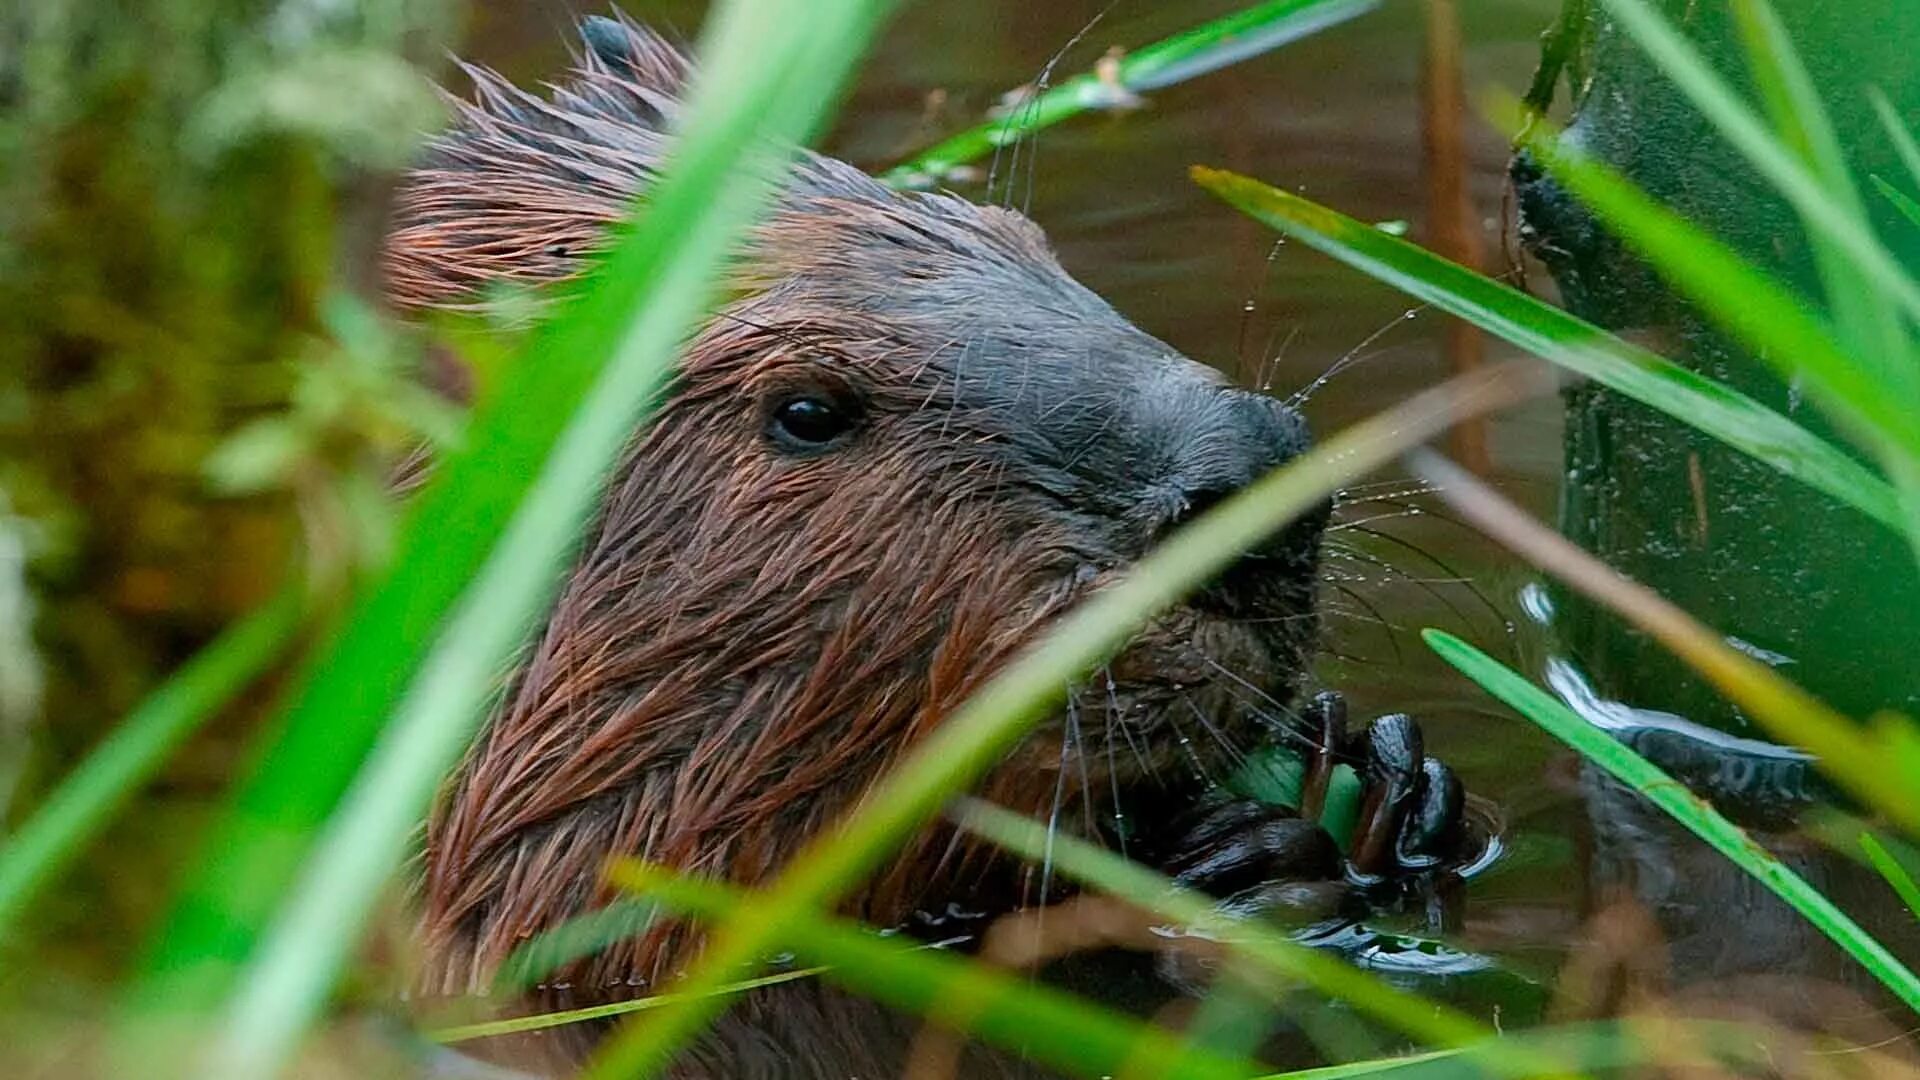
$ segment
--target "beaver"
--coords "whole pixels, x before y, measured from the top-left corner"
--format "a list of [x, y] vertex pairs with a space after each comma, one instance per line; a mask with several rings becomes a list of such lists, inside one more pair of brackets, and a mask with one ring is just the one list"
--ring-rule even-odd
[[[891, 765], [1063, 611], [1121, 575], [1165, 535], [1309, 445], [1303, 418], [1279, 400], [1243, 390], [1139, 329], [1061, 269], [1039, 228], [1020, 214], [945, 194], [899, 194], [839, 160], [797, 150], [780, 201], [735, 260], [728, 301], [687, 344], [675, 381], [620, 462], [556, 602], [427, 826], [420, 900], [426, 993], [482, 994], [515, 946], [612, 898], [601, 868], [622, 854], [737, 883], [764, 882], [806, 840], [850, 810]], [[1219, 895], [1272, 880], [1341, 883], [1345, 869], [1332, 839], [1294, 811], [1227, 799], [1219, 786], [1252, 744], [1302, 730], [1297, 706], [1318, 630], [1315, 603], [1324, 508], [1287, 529], [1143, 631], [977, 787], [978, 796], [1149, 861]], [[385, 267], [393, 298], [411, 310], [477, 304], [488, 285], [553, 281], [576, 272], [662, 168], [691, 62], [662, 37], [622, 17], [587, 19], [575, 71], [543, 97], [469, 67], [476, 90], [399, 190]], [[880, 927], [940, 926], [938, 933], [1062, 898], [1065, 883], [954, 828], [932, 825], [848, 902], [845, 913]], [[889, 1075], [886, 1040], [832, 1015], [823, 990], [809, 989], [812, 1013], [748, 1002], [687, 1057], [689, 1075]], [[681, 971], [700, 945], [695, 927], [663, 919], [559, 971], [533, 996], [550, 1007], [635, 997]], [[1458, 809], [1458, 786], [1402, 723], [1338, 747], [1374, 767], [1366, 836], [1393, 839], [1421, 800], [1442, 807], [1436, 837]], [[1304, 729], [1339, 728], [1328, 700]], [[1391, 728], [1398, 754], [1364, 752]], [[844, 1027], [833, 1050], [807, 1043]]]

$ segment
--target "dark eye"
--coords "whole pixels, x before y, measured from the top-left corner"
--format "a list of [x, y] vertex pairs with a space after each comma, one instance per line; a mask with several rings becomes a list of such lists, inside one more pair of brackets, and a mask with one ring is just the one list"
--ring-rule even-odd
[[775, 443], [787, 449], [800, 452], [811, 452], [826, 449], [853, 429], [856, 417], [847, 405], [823, 395], [804, 395], [786, 398], [775, 405], [768, 418], [769, 434]]

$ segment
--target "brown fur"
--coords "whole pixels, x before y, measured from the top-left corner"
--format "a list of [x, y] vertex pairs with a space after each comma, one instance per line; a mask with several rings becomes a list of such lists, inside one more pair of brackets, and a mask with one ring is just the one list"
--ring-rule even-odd
[[[1136, 330], [1061, 271], [1037, 228], [1018, 215], [945, 196], [897, 196], [840, 162], [800, 154], [784, 202], [738, 261], [741, 295], [691, 341], [670, 398], [627, 454], [555, 609], [429, 825], [422, 898], [429, 992], [483, 991], [502, 959], [529, 936], [610, 899], [599, 869], [624, 853], [741, 883], [762, 881], [812, 835], [850, 810], [883, 772], [1064, 608], [1122, 571], [1192, 507], [1296, 450], [1297, 423]], [[481, 286], [570, 274], [659, 167], [686, 63], [657, 39], [628, 26], [628, 58], [587, 55], [573, 81], [542, 100], [476, 71], [477, 96], [403, 192], [387, 268], [396, 300], [413, 307], [472, 303]], [[1311, 642], [1316, 521], [1240, 568], [1231, 597], [1191, 603], [1160, 620], [982, 785], [987, 798], [1097, 839], [1111, 835], [1114, 813], [1176, 812], [1292, 694]], [[1042, 900], [1033, 870], [936, 827], [871, 880], [848, 910], [881, 926], [952, 906], [993, 914]], [[561, 972], [572, 1002], [632, 995], [685, 965], [698, 938], [669, 923]], [[797, 387], [859, 403], [866, 424], [845, 447], [817, 456], [783, 455], [767, 446], [764, 404]]]

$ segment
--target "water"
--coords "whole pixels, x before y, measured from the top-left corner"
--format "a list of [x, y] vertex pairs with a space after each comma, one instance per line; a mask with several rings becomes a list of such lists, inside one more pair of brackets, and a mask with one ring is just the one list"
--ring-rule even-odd
[[[1152, 95], [1144, 110], [1069, 122], [999, 169], [1002, 191], [1046, 228], [1068, 269], [1144, 328], [1191, 356], [1284, 396], [1312, 387], [1302, 407], [1317, 430], [1332, 432], [1445, 378], [1441, 319], [1392, 292], [1241, 217], [1188, 182], [1185, 169], [1199, 162], [1247, 173], [1370, 221], [1406, 221], [1421, 240], [1426, 210], [1418, 116], [1423, 6], [1402, 2], [1264, 57]], [[1323, 681], [1346, 692], [1357, 716], [1406, 711], [1423, 721], [1431, 748], [1456, 767], [1472, 792], [1497, 802], [1505, 824], [1503, 858], [1471, 883], [1463, 923], [1443, 947], [1384, 936], [1346, 945], [1397, 980], [1443, 992], [1485, 1019], [1538, 1011], [1588, 921], [1618, 894], [1635, 894], [1664, 919], [1680, 976], [1784, 964], [1796, 972], [1830, 975], [1832, 960], [1715, 856], [1586, 773], [1568, 754], [1427, 654], [1415, 631], [1438, 625], [1544, 677], [1598, 722], [1679, 740], [1695, 734], [1684, 718], [1638, 714], [1597, 697], [1550, 644], [1551, 600], [1525, 567], [1415, 494], [1416, 513], [1396, 500], [1354, 506], [1347, 514], [1390, 538], [1342, 529], [1334, 537], [1360, 554], [1338, 564]], [[985, 114], [1006, 90], [1028, 82], [1105, 6], [1105, 0], [981, 0], [909, 5], [880, 43], [827, 148], [875, 170]], [[1558, 0], [1500, 0], [1463, 5], [1467, 86], [1524, 87]], [[1549, 400], [1495, 417], [1489, 430], [1494, 482], [1523, 505], [1551, 520], [1561, 477], [1560, 405]], [[562, 64], [570, 12], [559, 4], [494, 3], [475, 15], [473, 56], [529, 82]], [[1057, 67], [1059, 76], [1085, 69], [1111, 45], [1148, 42], [1239, 5], [1120, 0]], [[1470, 124], [1471, 192], [1492, 270], [1506, 270], [1505, 143], [1485, 124]], [[1741, 777], [1764, 772], [1786, 802], [1803, 791], [1804, 763], [1766, 747], [1732, 746]], [[633, 4], [642, 20], [692, 31], [701, 3]], [[1419, 485], [1376, 476], [1356, 496], [1397, 497]], [[1488, 978], [1482, 957], [1496, 958], [1506, 974]], [[1490, 360], [1508, 354], [1490, 341]]]

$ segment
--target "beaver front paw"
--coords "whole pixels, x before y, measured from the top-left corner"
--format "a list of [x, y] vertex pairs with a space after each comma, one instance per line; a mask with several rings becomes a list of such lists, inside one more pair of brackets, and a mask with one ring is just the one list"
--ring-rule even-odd
[[[1208, 893], [1234, 914], [1275, 916], [1295, 925], [1361, 907], [1414, 897], [1431, 905], [1437, 889], [1474, 853], [1463, 787], [1448, 765], [1426, 755], [1420, 726], [1404, 713], [1380, 717], [1357, 732], [1348, 731], [1346, 703], [1337, 693], [1325, 692], [1313, 699], [1305, 713], [1313, 749], [1307, 756], [1295, 807], [1249, 798], [1232, 798], [1207, 805], [1168, 848], [1160, 867], [1182, 885]], [[1359, 779], [1359, 807], [1350, 825], [1334, 824], [1349, 836], [1344, 855], [1324, 825], [1339, 766], [1350, 766]]]

